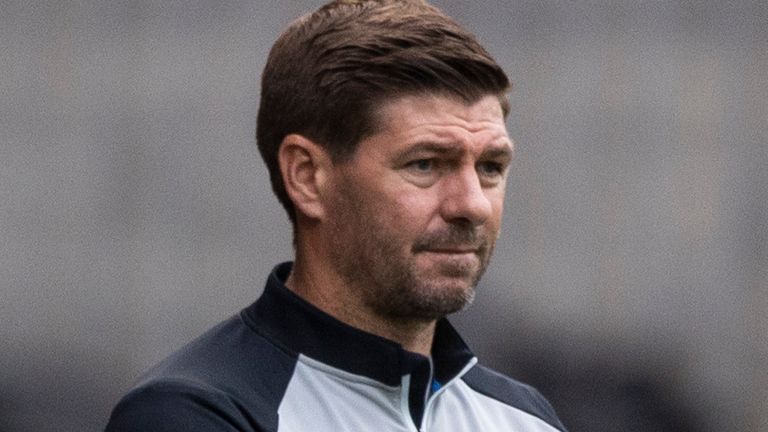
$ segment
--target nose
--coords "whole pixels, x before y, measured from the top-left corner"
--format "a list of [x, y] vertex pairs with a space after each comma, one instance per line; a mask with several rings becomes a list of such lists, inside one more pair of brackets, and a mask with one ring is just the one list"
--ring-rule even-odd
[[493, 212], [491, 201], [483, 188], [477, 173], [473, 167], [455, 172], [446, 180], [443, 191], [444, 195], [441, 205], [442, 218], [448, 222], [468, 224], [472, 226], [479, 226], [486, 222]]

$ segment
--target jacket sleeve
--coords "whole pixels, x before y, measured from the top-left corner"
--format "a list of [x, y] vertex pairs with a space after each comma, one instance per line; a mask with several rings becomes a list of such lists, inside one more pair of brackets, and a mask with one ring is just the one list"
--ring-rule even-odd
[[149, 383], [138, 387], [126, 395], [114, 409], [105, 430], [107, 432], [228, 432], [262, 432], [250, 422], [243, 415], [231, 398], [219, 391], [189, 382], [178, 380], [166, 380]]

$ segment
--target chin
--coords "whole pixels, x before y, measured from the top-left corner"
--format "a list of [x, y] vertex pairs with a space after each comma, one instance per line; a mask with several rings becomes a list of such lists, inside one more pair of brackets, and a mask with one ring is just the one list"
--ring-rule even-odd
[[424, 287], [425, 289], [419, 302], [421, 307], [433, 318], [440, 318], [446, 315], [460, 311], [473, 302], [475, 294], [475, 285], [472, 280], [449, 278], [443, 280], [434, 280], [429, 283], [430, 287]]

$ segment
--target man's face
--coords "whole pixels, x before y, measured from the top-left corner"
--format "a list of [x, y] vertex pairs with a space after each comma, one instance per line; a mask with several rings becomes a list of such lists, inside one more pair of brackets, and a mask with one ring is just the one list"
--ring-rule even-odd
[[379, 113], [380, 126], [376, 134], [360, 142], [353, 159], [333, 167], [333, 194], [328, 212], [332, 245], [331, 259], [336, 271], [368, 310], [381, 316], [431, 320], [459, 310], [472, 300], [475, 286], [488, 264], [500, 227], [507, 171], [512, 155], [513, 145], [507, 134], [499, 101], [491, 95], [470, 106], [445, 97], [408, 96], [384, 104]]

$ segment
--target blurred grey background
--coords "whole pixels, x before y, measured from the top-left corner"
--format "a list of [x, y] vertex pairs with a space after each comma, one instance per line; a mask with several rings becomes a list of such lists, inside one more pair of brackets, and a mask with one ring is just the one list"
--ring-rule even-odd
[[[477, 34], [514, 80], [509, 129], [519, 148], [509, 183], [503, 236], [474, 306], [454, 319], [482, 360], [540, 387], [573, 431], [768, 431], [768, 4], [763, 1], [555, 1], [443, 0], [434, 2]], [[270, 45], [289, 21], [320, 5], [321, 1], [4, 1], [0, 1], [0, 431], [96, 431], [104, 427], [112, 406], [143, 370], [198, 334], [255, 300], [272, 265], [291, 257], [289, 224], [271, 191], [253, 140], [259, 77]]]

